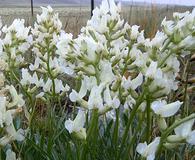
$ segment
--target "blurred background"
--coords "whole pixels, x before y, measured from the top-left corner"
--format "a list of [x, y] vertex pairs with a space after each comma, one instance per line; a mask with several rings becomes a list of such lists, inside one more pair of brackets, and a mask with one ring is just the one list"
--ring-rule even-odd
[[[63, 27], [66, 32], [71, 32], [76, 37], [80, 31], [81, 27], [84, 26], [91, 15], [91, 0], [0, 0], [0, 15], [2, 19], [3, 23], [8, 25], [12, 23], [15, 18], [24, 18], [27, 25], [33, 24], [37, 13], [41, 12], [40, 6], [44, 6], [51, 5], [55, 11], [59, 13], [59, 16], [63, 24]], [[172, 13], [177, 11], [182, 12], [189, 10], [191, 11], [195, 5], [195, 0], [118, 0], [115, 2], [121, 2], [122, 6], [122, 14], [123, 18], [131, 24], [136, 24], [141, 26], [141, 29], [145, 28], [145, 33], [147, 37], [153, 37], [157, 30], [160, 26], [160, 22], [162, 21], [165, 16], [169, 19], [172, 17]], [[101, 0], [94, 0], [94, 8], [101, 3]]]

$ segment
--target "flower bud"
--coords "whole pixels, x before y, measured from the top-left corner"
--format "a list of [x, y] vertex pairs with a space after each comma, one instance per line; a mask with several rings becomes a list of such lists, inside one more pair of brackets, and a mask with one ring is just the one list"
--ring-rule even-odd
[[184, 140], [181, 136], [175, 135], [171, 135], [167, 137], [167, 141], [171, 143], [180, 142], [182, 142]]
[[72, 134], [71, 135], [79, 140], [86, 140], [86, 135], [87, 137], [86, 133], [86, 129], [84, 128], [83, 127], [80, 131], [76, 132], [72, 132]]
[[117, 79], [114, 83], [111, 89], [114, 91], [117, 91], [121, 83], [121, 79], [119, 78], [117, 78]]
[[182, 38], [181, 39], [181, 34], [178, 28], [173, 34], [173, 39], [174, 43], [178, 44], [181, 40]]
[[165, 119], [162, 117], [158, 117], [157, 122], [159, 127], [161, 131], [165, 130], [167, 127], [167, 125]]
[[164, 147], [168, 149], [173, 149], [179, 145], [175, 143], [166, 143], [162, 145], [164, 146]]

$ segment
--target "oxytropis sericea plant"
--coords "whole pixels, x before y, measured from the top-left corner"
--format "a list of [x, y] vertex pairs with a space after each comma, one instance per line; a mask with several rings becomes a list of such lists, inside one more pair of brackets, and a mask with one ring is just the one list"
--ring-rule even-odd
[[[62, 94], [67, 91], [69, 90], [69, 86], [65, 84], [58, 78], [60, 74], [62, 74], [68, 72], [68, 69], [65, 68], [63, 64], [63, 59], [56, 54], [56, 45], [59, 40], [59, 35], [62, 31], [61, 29], [62, 25], [58, 17], [58, 14], [54, 13], [52, 8], [50, 7], [44, 8], [46, 7], [42, 7], [42, 13], [41, 15], [37, 15], [37, 20], [35, 23], [34, 28], [32, 28], [33, 42], [33, 47], [32, 49], [34, 58], [34, 62], [30, 64], [28, 69], [22, 69], [22, 79], [21, 81], [22, 85], [29, 86], [29, 87], [33, 85], [35, 87], [30, 90], [34, 91], [38, 90], [39, 91], [35, 97], [39, 98], [43, 97], [45, 93], [54, 97], [58, 94]], [[39, 89], [42, 88], [41, 90]]]
[[[128, 137], [130, 127], [137, 114], [141, 114], [147, 122], [146, 136], [142, 140], [151, 143], [141, 142], [137, 145], [136, 151], [142, 156], [150, 160], [154, 159], [161, 151], [164, 147], [170, 148], [175, 146], [184, 140], [190, 144], [195, 144], [194, 131], [192, 131], [192, 126], [194, 122], [195, 115], [193, 114], [183, 119], [174, 122], [171, 126], [167, 126], [166, 118], [173, 116], [179, 112], [182, 102], [178, 101], [167, 103], [167, 95], [178, 88], [178, 84], [176, 77], [179, 71], [180, 62], [178, 60], [177, 56], [184, 56], [191, 53], [194, 49], [193, 45], [194, 41], [193, 33], [194, 29], [195, 11], [183, 13], [174, 13], [174, 21], [169, 21], [163, 20], [162, 25], [162, 31], [158, 31], [153, 39], [144, 39], [144, 31], [139, 32], [139, 26], [131, 26], [124, 22], [120, 17], [120, 4], [117, 6], [113, 0], [103, 0], [100, 7], [94, 9], [92, 18], [87, 22], [87, 26], [81, 29], [81, 34], [71, 43], [72, 51], [66, 49], [69, 41], [69, 35], [61, 34], [60, 40], [57, 45], [59, 55], [63, 56], [66, 61], [66, 66], [74, 70], [73, 74], [80, 82], [80, 86], [72, 90], [69, 96], [70, 100], [78, 105], [79, 112], [74, 121], [68, 119], [64, 124], [69, 133], [74, 133], [81, 138], [88, 140], [89, 132], [91, 133], [90, 126], [88, 131], [84, 128], [85, 124], [86, 114], [90, 115], [91, 120], [96, 113], [101, 119], [104, 114], [117, 121], [114, 110], [118, 110], [128, 112], [129, 116], [128, 122], [126, 126], [119, 125], [123, 128], [119, 155], [123, 152], [123, 148]], [[150, 119], [154, 119], [158, 126], [160, 131], [160, 135], [152, 140], [151, 137], [153, 123]], [[174, 130], [176, 135], [169, 135]], [[143, 124], [143, 119], [138, 122]]]

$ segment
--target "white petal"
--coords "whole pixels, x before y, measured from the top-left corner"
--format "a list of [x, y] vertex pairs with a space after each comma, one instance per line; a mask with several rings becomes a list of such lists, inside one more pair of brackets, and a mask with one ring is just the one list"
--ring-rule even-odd
[[120, 100], [116, 97], [115, 97], [112, 102], [113, 104], [113, 106], [112, 107], [116, 109], [117, 108], [120, 106]]
[[23, 141], [25, 137], [24, 138], [24, 134], [25, 134], [23, 129], [19, 129], [16, 133], [14, 137], [17, 141]]
[[16, 156], [15, 152], [14, 152], [10, 149], [9, 148], [6, 152], [6, 160], [16, 160]]
[[146, 73], [146, 77], [148, 77], [153, 78], [154, 77], [157, 70], [157, 64], [158, 66], [157, 62], [152, 61], [150, 64], [150, 65], [147, 70]]
[[135, 90], [135, 89], [143, 83], [143, 77], [142, 73], [139, 73], [139, 75], [137, 77], [132, 80], [131, 88]]
[[155, 154], [151, 154], [147, 156], [147, 160], [154, 160], [155, 158]]
[[84, 126], [85, 122], [85, 112], [81, 110], [80, 109], [74, 121], [74, 127], [76, 130], [77, 131], [78, 131]]
[[191, 132], [192, 127], [194, 123], [194, 119], [191, 120], [186, 122], [182, 124], [174, 129], [176, 135], [178, 135], [182, 137], [183, 138], [187, 138], [187, 137]]
[[74, 90], [73, 89], [71, 93], [70, 93], [69, 97], [72, 102], [76, 102], [79, 98], [78, 93]]
[[103, 84], [102, 84], [98, 86], [94, 86], [91, 90], [91, 92], [89, 96], [88, 103], [88, 108], [91, 109], [96, 108], [100, 110], [103, 110], [104, 109], [103, 106], [102, 92], [103, 88]]
[[52, 80], [50, 79], [49, 78], [45, 84], [44, 84], [43, 88], [44, 92], [49, 92], [51, 88], [52, 84]]
[[156, 137], [153, 141], [153, 142], [150, 143], [147, 148], [147, 155], [155, 154], [155, 153], [160, 142], [160, 137]]
[[109, 86], [107, 86], [104, 92], [104, 100], [106, 103], [106, 104], [110, 106], [112, 102], [112, 98], [111, 98]]
[[144, 155], [145, 152], [147, 147], [147, 143], [145, 142], [143, 143], [139, 143], [136, 148], [136, 150], [139, 154]]
[[186, 140], [189, 144], [194, 145], [195, 145], [195, 130], [191, 132], [188, 136]]
[[69, 132], [70, 133], [74, 132], [73, 131], [73, 121], [69, 119], [70, 120], [66, 120], [65, 123], [65, 127]]
[[86, 95], [87, 91], [87, 85], [85, 80], [82, 80], [82, 84], [79, 92], [79, 97], [82, 98]]
[[112, 71], [112, 67], [110, 62], [108, 61], [101, 61], [100, 66], [101, 72], [100, 73], [100, 77], [101, 81], [105, 83], [109, 83], [113, 81], [115, 77]]
[[107, 2], [107, 0], [103, 0], [101, 5], [100, 8], [102, 12], [106, 14], [109, 10], [108, 0]]
[[68, 133], [76, 132], [80, 132], [84, 125], [85, 121], [85, 115], [84, 111], [80, 110], [79, 111], [75, 119], [73, 120], [75, 121], [70, 120], [70, 119], [65, 121], [65, 128], [70, 132]]
[[162, 117], [169, 117], [175, 114], [179, 109], [182, 103], [182, 102], [177, 101], [166, 105], [162, 105], [166, 103], [163, 101], [155, 101], [157, 102], [153, 102], [151, 107], [155, 113], [161, 116]]
[[44, 96], [44, 92], [40, 92], [40, 93], [36, 95], [36, 98], [42, 98]]

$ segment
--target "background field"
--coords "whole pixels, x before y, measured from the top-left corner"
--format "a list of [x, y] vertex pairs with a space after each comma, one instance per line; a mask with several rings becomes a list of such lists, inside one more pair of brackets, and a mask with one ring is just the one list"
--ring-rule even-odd
[[[160, 23], [166, 15], [168, 19], [172, 17], [172, 13], [177, 11], [182, 12], [188, 10], [192, 11], [192, 7], [181, 6], [173, 5], [157, 5], [145, 3], [131, 3], [133, 4], [126, 3], [122, 3], [122, 16], [131, 24], [135, 24], [140, 25], [142, 29], [145, 28], [147, 36], [152, 37], [156, 31], [160, 27]], [[84, 26], [90, 17], [90, 8], [89, 4], [90, 4], [89, 0], [84, 0], [81, 5], [75, 3], [79, 1], [73, 0], [72, 3], [64, 5], [60, 4], [51, 3], [51, 7], [52, 6], [56, 12], [58, 12], [64, 28], [66, 32], [72, 32], [76, 36], [79, 32], [82, 26]], [[24, 18], [27, 24], [32, 24], [34, 19], [36, 18], [36, 14], [40, 12], [41, 10], [39, 6], [42, 4], [44, 7], [46, 4], [43, 0], [38, 3], [35, 0], [34, 4], [35, 6], [33, 10], [34, 12], [33, 17], [31, 14], [30, 1], [24, 1], [24, 4], [22, 1], [16, 5], [16, 4], [9, 2], [3, 3], [3, 0], [0, 0], [0, 15], [2, 18], [3, 24], [11, 24], [15, 18]]]

